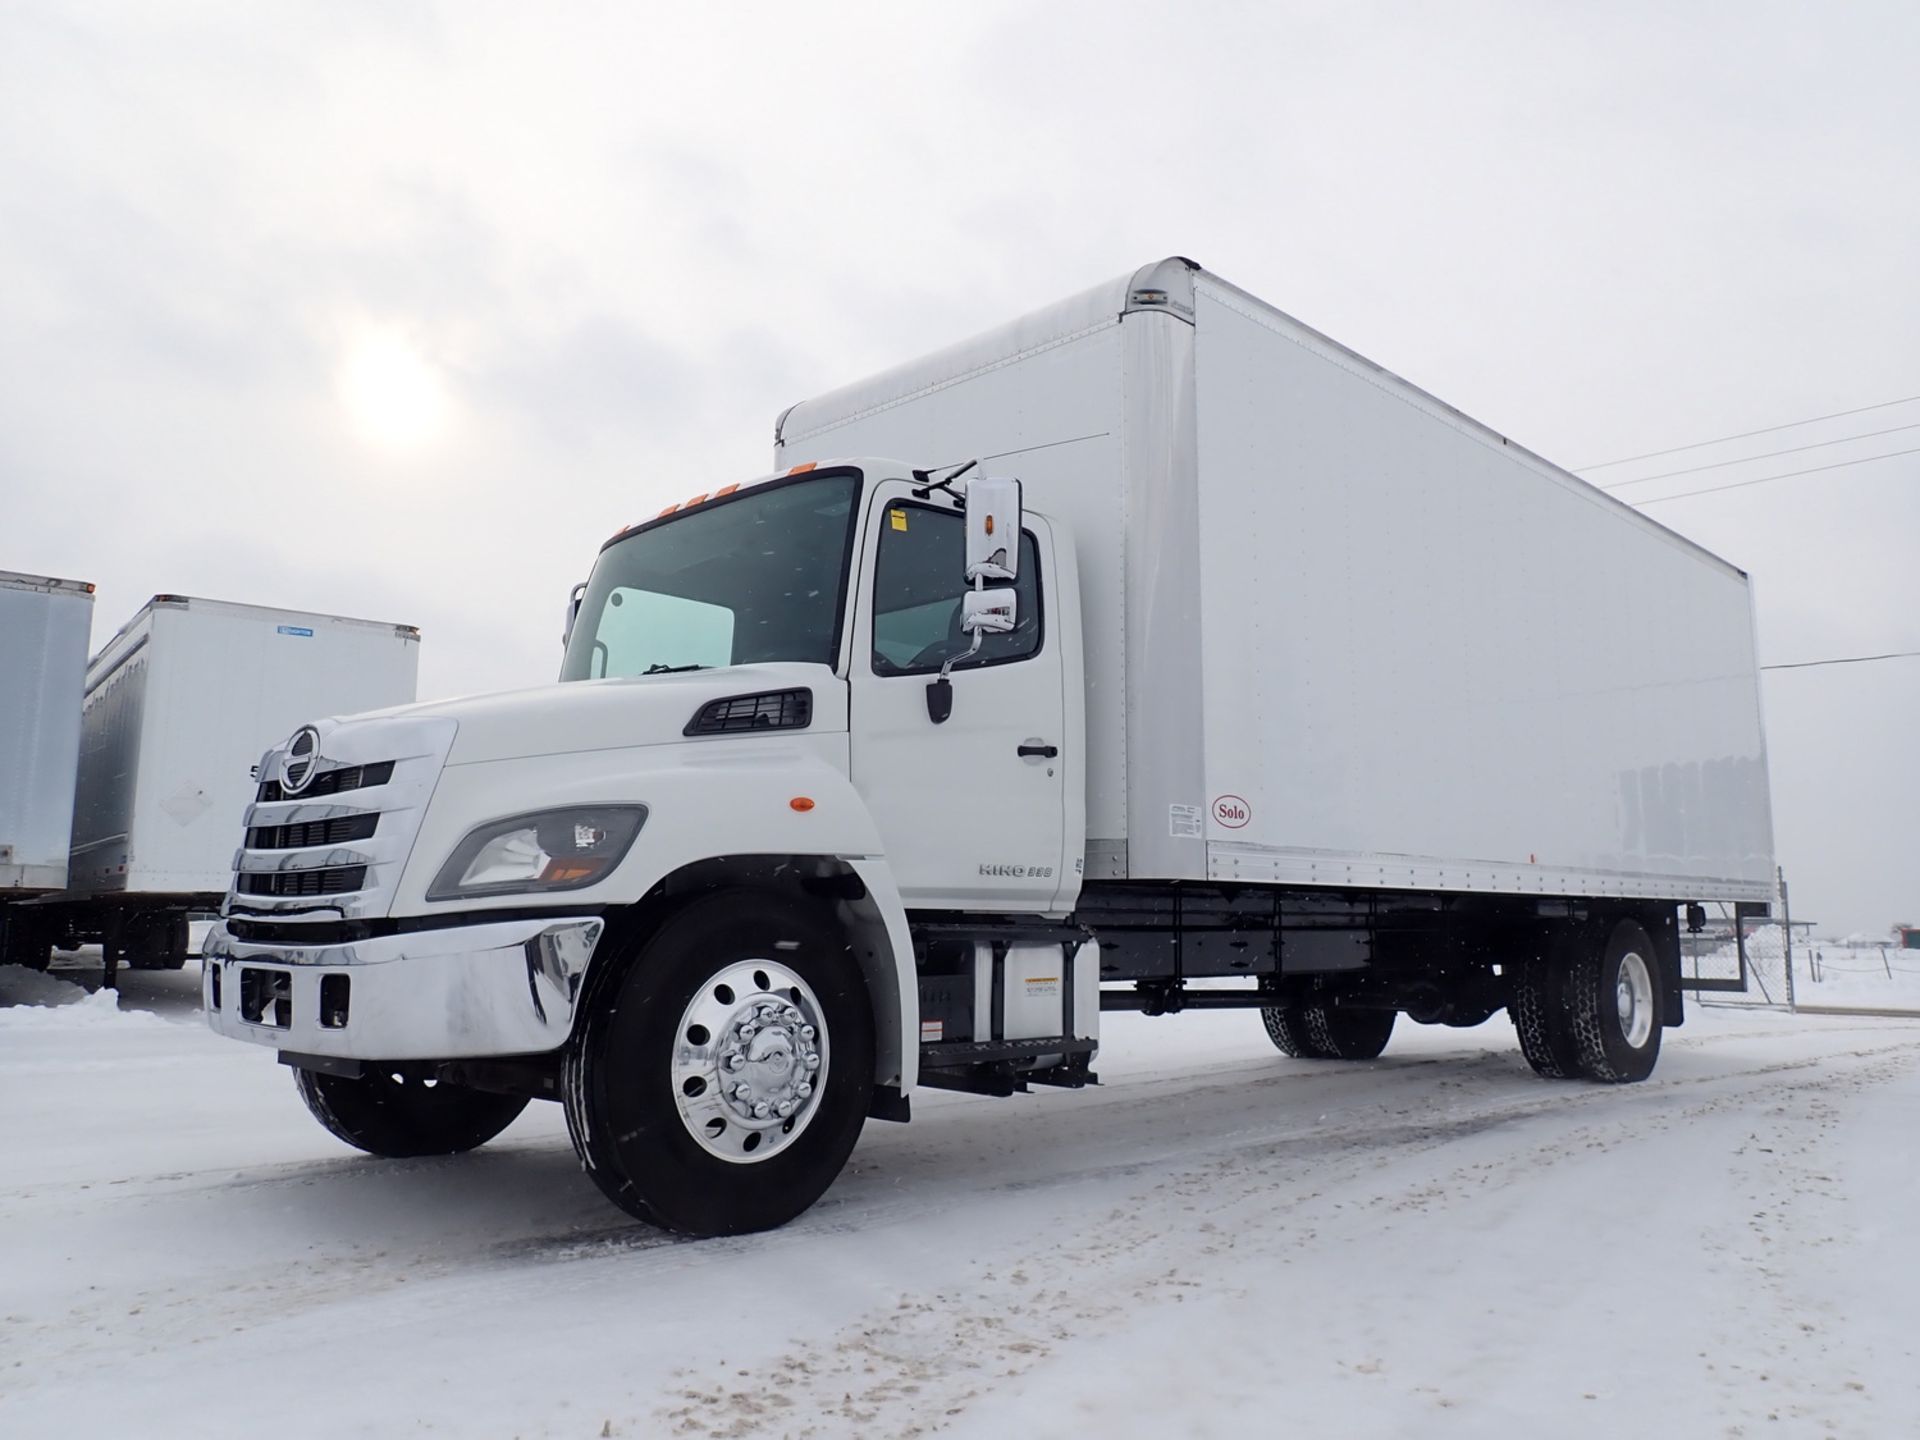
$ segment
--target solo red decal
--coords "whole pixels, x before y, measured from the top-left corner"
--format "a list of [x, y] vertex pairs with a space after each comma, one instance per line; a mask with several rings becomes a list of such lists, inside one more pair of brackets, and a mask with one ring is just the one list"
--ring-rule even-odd
[[1236, 795], [1229, 794], [1218, 797], [1213, 801], [1211, 809], [1212, 818], [1223, 827], [1236, 829], [1246, 826], [1251, 818], [1251, 807], [1246, 800]]

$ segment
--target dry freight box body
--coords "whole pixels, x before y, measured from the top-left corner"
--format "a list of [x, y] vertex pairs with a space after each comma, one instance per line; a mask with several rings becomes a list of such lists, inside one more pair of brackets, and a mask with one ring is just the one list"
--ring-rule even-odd
[[81, 708], [94, 595], [91, 584], [0, 571], [0, 897], [59, 890], [66, 884], [76, 769], [81, 729]]
[[221, 894], [229, 887], [242, 814], [256, 792], [251, 771], [263, 753], [306, 721], [409, 703], [416, 697], [419, 636], [414, 627], [185, 597], [155, 597], [113, 639], [89, 665], [69, 884], [76, 893]]
[[1072, 527], [1079, 571], [1085, 659], [1087, 879], [1197, 880], [1451, 892], [1764, 901], [1773, 891], [1771, 820], [1749, 581], [1736, 567], [1190, 261], [1164, 260], [958, 345], [790, 408], [776, 425], [776, 465], [876, 454], [934, 468], [980, 457], [981, 473], [1019, 476], [1028, 507]]

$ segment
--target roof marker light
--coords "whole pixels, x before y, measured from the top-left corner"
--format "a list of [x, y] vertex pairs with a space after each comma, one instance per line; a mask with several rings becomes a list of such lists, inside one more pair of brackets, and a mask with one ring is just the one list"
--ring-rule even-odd
[[787, 472], [790, 476], [809, 472], [815, 469], [817, 462], [805, 462], [794, 466]]

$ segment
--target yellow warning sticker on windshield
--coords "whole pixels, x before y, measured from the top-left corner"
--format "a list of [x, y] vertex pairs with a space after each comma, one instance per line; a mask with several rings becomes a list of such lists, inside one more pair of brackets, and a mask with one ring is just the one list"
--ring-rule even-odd
[[904, 509], [895, 508], [890, 511], [891, 526], [895, 530], [906, 532], [908, 528], [907, 514]]

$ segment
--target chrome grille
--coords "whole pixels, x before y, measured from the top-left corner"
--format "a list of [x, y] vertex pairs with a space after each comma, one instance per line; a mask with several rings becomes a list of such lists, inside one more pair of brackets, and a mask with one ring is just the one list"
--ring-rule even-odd
[[248, 829], [245, 844], [249, 850], [283, 850], [342, 844], [371, 837], [377, 831], [379, 816], [376, 812], [302, 823], [252, 827]]
[[276, 780], [285, 770], [286, 748], [271, 749], [262, 759], [257, 774], [265, 778], [245, 816], [225, 910], [229, 917], [296, 926], [386, 916], [458, 727], [450, 719], [394, 715], [318, 722], [315, 766], [298, 794], [285, 794]]
[[[396, 762], [387, 761], [363, 766], [346, 766], [320, 772], [295, 798], [304, 801], [348, 791], [383, 785], [391, 781]], [[260, 784], [257, 799], [260, 804], [278, 802], [288, 798], [278, 780], [269, 779]]]
[[264, 872], [243, 872], [236, 877], [238, 894], [279, 898], [309, 897], [350, 893], [364, 888], [368, 870], [366, 864]]

